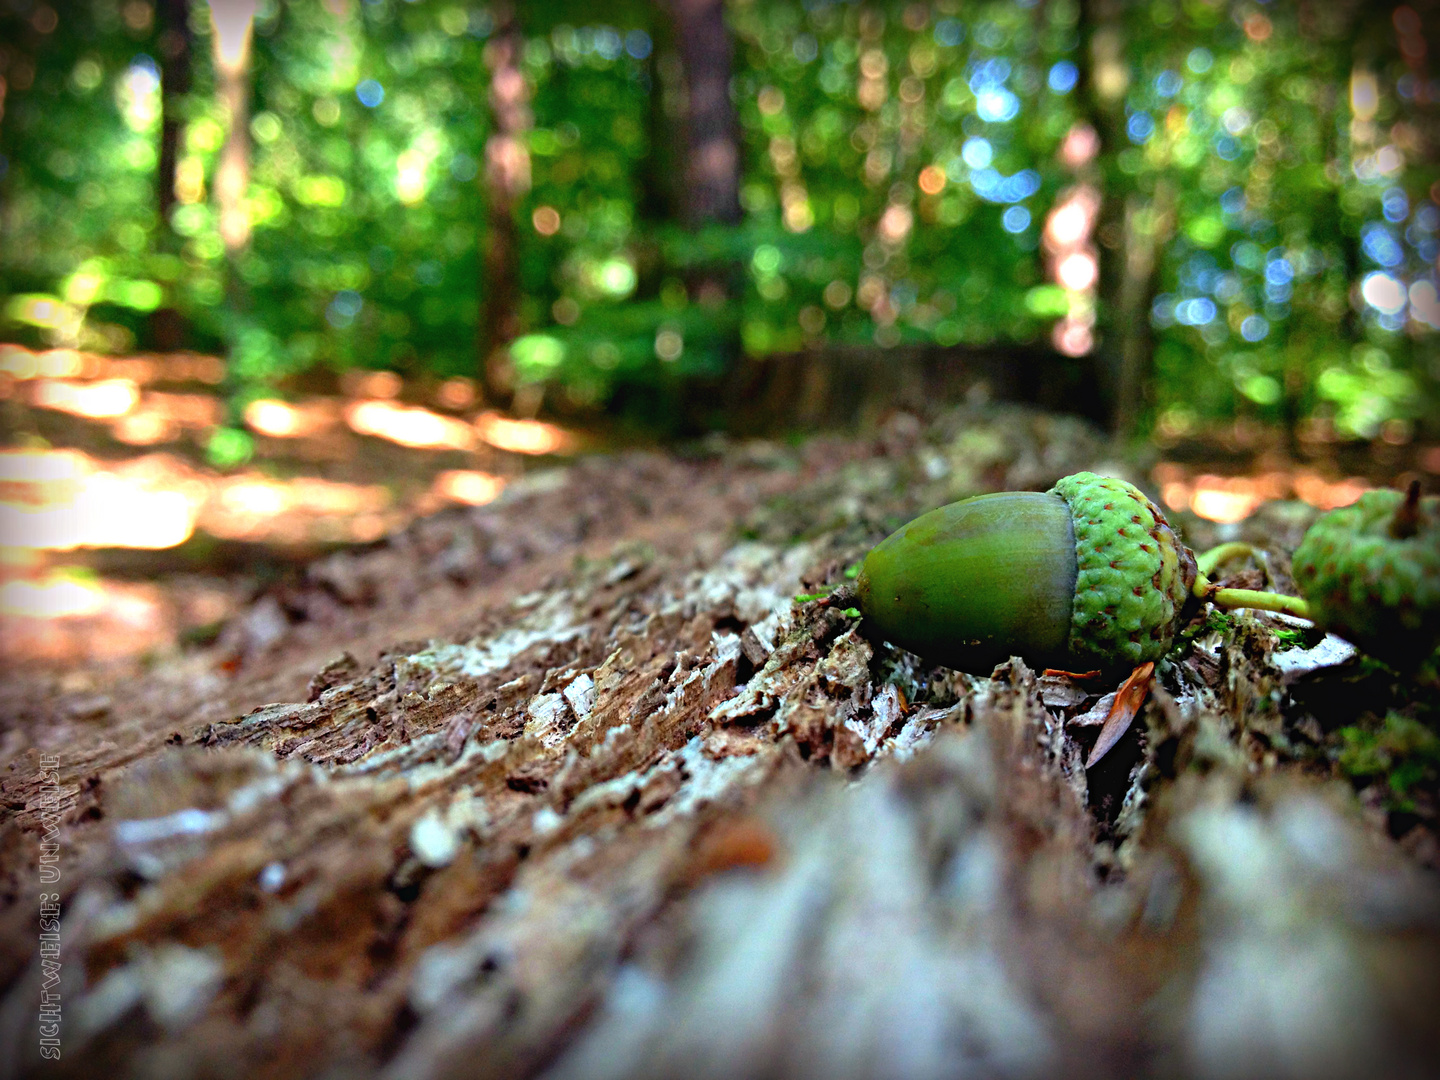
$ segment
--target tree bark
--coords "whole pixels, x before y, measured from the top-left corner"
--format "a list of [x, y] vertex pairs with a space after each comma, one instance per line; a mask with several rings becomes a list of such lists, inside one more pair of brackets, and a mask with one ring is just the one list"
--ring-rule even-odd
[[1097, 317], [1099, 367], [1107, 375], [1110, 425], [1118, 440], [1132, 435], [1149, 370], [1148, 298], [1144, 295], [1153, 269], [1154, 252], [1134, 227], [1147, 202], [1141, 192], [1123, 193], [1116, 157], [1126, 144], [1124, 101], [1130, 78], [1124, 26], [1125, 7], [1116, 0], [1089, 0], [1081, 5], [1083, 56], [1080, 90], [1089, 101], [1093, 125], [1102, 140], [1099, 158], [1101, 202], [1097, 231], [1100, 247]]
[[[370, 548], [333, 554], [267, 594], [205, 653], [173, 654], [140, 677], [103, 683], [6, 672], [0, 721], [0, 1077], [46, 1074], [34, 1022], [56, 958], [44, 933], [60, 934], [63, 1075], [416, 1078], [908, 1077], [1422, 1075], [1433, 1057], [1440, 947], [1436, 886], [1318, 770], [1310, 717], [1276, 662], [1274, 624], [1247, 616], [1175, 653], [1134, 728], [1095, 769], [1082, 767], [1112, 685], [1008, 662], [992, 672], [951, 672], [866, 638], [843, 572], [898, 517], [952, 496], [971, 453], [996, 485], [1041, 487], [1104, 453], [1098, 434], [1060, 436], [1055, 418], [1009, 407], [890, 425], [876, 439], [720, 448], [708, 461], [643, 454], [587, 459], [484, 508], [440, 513]], [[958, 473], [936, 478], [921, 463], [939, 456]], [[1334, 677], [1310, 692], [1337, 707]]]
[[227, 119], [227, 133], [215, 182], [215, 192], [219, 206], [219, 231], [232, 264], [248, 244], [252, 231], [245, 200], [250, 172], [249, 108], [250, 104], [251, 46], [256, 0], [211, 0], [219, 96]]
[[[724, 0], [671, 0], [670, 5], [683, 75], [685, 105], [683, 125], [684, 157], [682, 202], [685, 223], [691, 230], [737, 224], [743, 219], [739, 200], [740, 146], [736, 115], [730, 94], [733, 47], [724, 19]], [[719, 262], [686, 266], [683, 276], [690, 299], [712, 310], [721, 336], [715, 345], [725, 370], [714, 397], [718, 408], [700, 417], [698, 427], [714, 427], [743, 410], [746, 375], [742, 364], [738, 320], [726, 317], [726, 309], [744, 288], [742, 272], [733, 262]]]
[[519, 203], [532, 184], [527, 135], [533, 124], [529, 86], [520, 65], [524, 41], [515, 8], [506, 4], [497, 14], [499, 25], [486, 48], [486, 60], [491, 72], [489, 95], [493, 131], [487, 142], [483, 183], [487, 200], [487, 228], [483, 244], [482, 292], [478, 328], [478, 348], [486, 399], [495, 405], [507, 401], [514, 391], [513, 374], [505, 347], [520, 333], [519, 228], [516, 218]]
[[158, 187], [157, 194], [162, 223], [167, 223], [176, 202], [175, 180], [179, 156], [179, 143], [184, 118], [183, 102], [191, 90], [193, 37], [189, 19], [189, 0], [160, 0], [157, 16], [162, 102], [161, 140], [157, 178]]
[[672, 8], [685, 77], [688, 100], [685, 123], [686, 157], [687, 222], [694, 228], [711, 222], [733, 224], [741, 220], [739, 196], [739, 145], [735, 113], [729, 90], [732, 71], [732, 45], [724, 21], [724, 0], [673, 0]]
[[[169, 228], [171, 214], [177, 202], [176, 184], [181, 138], [185, 116], [185, 103], [192, 86], [193, 33], [190, 26], [190, 0], [160, 0], [156, 14], [161, 78], [162, 120], [156, 196], [160, 219], [159, 235], [163, 246], [173, 250], [178, 239]], [[174, 306], [164, 306], [154, 311], [149, 320], [150, 343], [159, 351], [174, 351], [184, 346], [189, 333], [185, 319]]]

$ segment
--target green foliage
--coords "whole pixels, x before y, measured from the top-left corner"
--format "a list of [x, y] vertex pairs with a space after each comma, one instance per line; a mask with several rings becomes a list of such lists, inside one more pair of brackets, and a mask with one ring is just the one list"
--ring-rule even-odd
[[116, 5], [67, 5], [51, 29], [43, 14], [13, 5], [0, 14], [0, 55], [7, 84], [0, 130], [0, 165], [4, 206], [0, 288], [10, 298], [5, 307], [9, 334], [40, 341], [57, 338], [104, 351], [131, 348], [144, 317], [182, 274], [158, 249], [160, 223], [152, 192], [159, 131], [158, 69], [145, 50], [149, 31], [126, 25]]
[[282, 5], [271, 1], [256, 22], [253, 168], [249, 194], [254, 230], [252, 243], [236, 268], [247, 292], [247, 308], [267, 336], [261, 339], [248, 327], [236, 350], [251, 366], [236, 373], [241, 381], [284, 375], [318, 363], [457, 373], [473, 368], [477, 281], [484, 209], [476, 186], [488, 125], [483, 89], [488, 74], [482, 57], [489, 16], [441, 4], [369, 3], [334, 6], [309, 1]]
[[1307, 634], [1305, 630], [1295, 629], [1277, 628], [1272, 631], [1278, 643], [1277, 648], [1284, 649], [1303, 648], [1306, 644]]
[[1031, 292], [1045, 276], [1037, 242], [1046, 207], [1066, 180], [1054, 152], [1078, 114], [1073, 94], [1050, 90], [1046, 72], [1074, 50], [1077, 9], [1064, 3], [1033, 10], [1010, 2], [939, 6], [937, 13], [911, 7], [748, 3], [733, 8], [733, 27], [742, 46], [736, 84], [746, 164], [742, 198], [755, 243], [746, 262], [748, 286], [740, 333], [747, 353], [793, 351], [818, 340], [854, 344], [1030, 342], [1045, 334], [1054, 296]]
[[[1128, 10], [1132, 78], [1125, 102], [1127, 137], [1134, 145], [1117, 156], [1118, 189], [1136, 191], [1156, 208], [1169, 199], [1172, 221], [1152, 223], [1163, 247], [1152, 316], [1156, 334], [1157, 403], [1165, 425], [1182, 432], [1200, 416], [1244, 412], [1281, 420], [1315, 416], [1346, 437], [1373, 438], [1388, 420], [1408, 425], [1435, 405], [1433, 364], [1437, 309], [1417, 292], [1406, 320], [1405, 282], [1433, 282], [1437, 226], [1434, 162], [1416, 159], [1414, 78], [1398, 60], [1388, 30], [1350, 23], [1338, 7], [1315, 19], [1297, 5], [1234, 6], [1231, 19], [1216, 19], [1214, 9], [1188, 5], [1182, 17], [1163, 4]], [[1365, 57], [1390, 58], [1372, 68]]]
[[1411, 809], [1410, 793], [1421, 785], [1434, 786], [1440, 779], [1440, 735], [1420, 721], [1391, 711], [1378, 723], [1345, 727], [1338, 732], [1340, 745], [1336, 759], [1339, 769], [1348, 777], [1359, 782], [1382, 781], [1388, 786], [1391, 809]]
[[[1112, 24], [1072, 0], [935, 0], [933, 4], [734, 0], [731, 6], [742, 223], [682, 229], [684, 74], [664, 7], [632, 0], [518, 4], [529, 123], [524, 139], [531, 182], [513, 210], [521, 291], [511, 358], [517, 383], [550, 387], [584, 408], [640, 388], [660, 399], [687, 379], [716, 377], [736, 360], [821, 346], [1043, 344], [1066, 315], [1087, 326], [1098, 306], [1098, 349], [1115, 350], [1122, 291], [1139, 287], [1153, 342], [1151, 414], [1167, 435], [1239, 413], [1333, 429], [1344, 437], [1403, 436], [1436, 413], [1438, 174], [1424, 141], [1426, 87], [1399, 47], [1420, 32], [1402, 18], [1368, 20], [1353, 6], [1216, 0], [1120, 5]], [[113, 352], [147, 345], [154, 310], [177, 308], [204, 346], [224, 345], [236, 400], [318, 365], [474, 374], [489, 220], [485, 181], [496, 12], [456, 0], [262, 1], [251, 46], [247, 247], [227, 257], [215, 194], [229, 116], [219, 95], [208, 6], [193, 5], [192, 89], [169, 105], [179, 123], [180, 200], [166, 222], [158, 214], [162, 41], [150, 4], [100, 0], [88, 5], [9, 5], [0, 16], [0, 70], [7, 82], [0, 127], [0, 288], [5, 336]], [[1045, 226], [1054, 208], [1088, 189], [1102, 200], [1082, 247], [1102, 259], [1098, 296], [1060, 286]], [[1067, 137], [1090, 123], [1101, 135], [1093, 161], [1061, 153]], [[1151, 277], [1127, 284], [1127, 268], [1149, 250]], [[700, 280], [724, 281], [722, 295], [701, 295]]]
[[254, 445], [253, 439], [249, 433], [241, 429], [230, 427], [219, 427], [211, 434], [206, 447], [206, 455], [211, 464], [222, 470], [231, 470], [249, 461], [253, 453]]

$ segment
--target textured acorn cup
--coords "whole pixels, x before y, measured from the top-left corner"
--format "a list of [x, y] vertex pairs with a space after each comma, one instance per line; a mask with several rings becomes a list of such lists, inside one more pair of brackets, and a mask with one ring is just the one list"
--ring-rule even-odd
[[912, 521], [876, 546], [865, 558], [858, 579], [860, 604], [871, 633], [935, 662], [961, 668], [979, 668], [1018, 654], [1033, 663], [1077, 669], [1113, 669], [1157, 659], [1167, 651], [1196, 577], [1195, 561], [1158, 509], [1139, 490], [1121, 480], [1081, 472], [1063, 479], [1048, 492], [1008, 492], [979, 496], [939, 508]]
[[1440, 651], [1440, 497], [1420, 498], [1418, 483], [1405, 494], [1390, 490], [1366, 491], [1355, 504], [1324, 514], [1307, 532], [1293, 558], [1293, 575], [1318, 625], [1346, 639], [1373, 656], [1407, 667], [1426, 660]]

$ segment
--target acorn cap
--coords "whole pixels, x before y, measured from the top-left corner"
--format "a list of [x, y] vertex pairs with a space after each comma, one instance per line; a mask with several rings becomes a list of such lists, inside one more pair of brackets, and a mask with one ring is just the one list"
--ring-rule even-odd
[[1342, 636], [1373, 656], [1403, 664], [1423, 661], [1440, 650], [1440, 497], [1420, 498], [1418, 483], [1406, 495], [1389, 489], [1365, 492], [1356, 503], [1321, 516], [1307, 532], [1293, 558], [1293, 575], [1318, 626]]
[[1078, 569], [1068, 642], [1072, 656], [1104, 667], [1158, 660], [1171, 647], [1181, 613], [1198, 574], [1194, 557], [1177, 536], [1163, 514], [1139, 489], [1120, 479], [1082, 472], [1061, 479], [1050, 491], [1066, 500], [1072, 516]]

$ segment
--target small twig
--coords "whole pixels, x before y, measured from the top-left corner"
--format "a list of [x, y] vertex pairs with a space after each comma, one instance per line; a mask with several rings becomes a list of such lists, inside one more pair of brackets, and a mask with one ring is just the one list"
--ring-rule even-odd
[[1074, 681], [1090, 681], [1101, 677], [1103, 672], [1099, 669], [1083, 672], [1072, 672], [1064, 669], [1046, 668], [1043, 672], [1043, 676], [1064, 677]]

